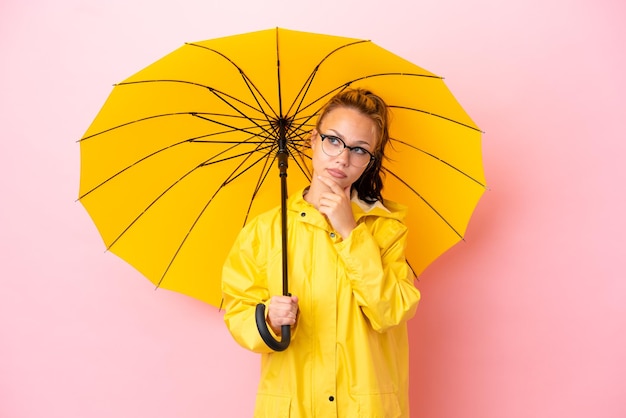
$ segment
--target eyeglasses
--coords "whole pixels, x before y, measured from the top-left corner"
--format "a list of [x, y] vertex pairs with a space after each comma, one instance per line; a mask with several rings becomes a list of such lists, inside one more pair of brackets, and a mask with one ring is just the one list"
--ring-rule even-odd
[[375, 157], [367, 150], [359, 146], [348, 146], [342, 139], [336, 136], [328, 135], [318, 133], [322, 140], [321, 144], [323, 152], [327, 155], [333, 157], [339, 156], [346, 148], [349, 150], [350, 162], [357, 167], [364, 167], [370, 164], [370, 162], [375, 160]]

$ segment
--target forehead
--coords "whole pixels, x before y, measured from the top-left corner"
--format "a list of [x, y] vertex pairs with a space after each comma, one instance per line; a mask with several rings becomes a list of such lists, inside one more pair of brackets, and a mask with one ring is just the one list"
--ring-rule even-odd
[[320, 124], [320, 128], [324, 131], [321, 133], [329, 134], [329, 131], [341, 137], [347, 142], [351, 143], [358, 142], [364, 142], [374, 147], [377, 137], [377, 128], [375, 123], [371, 118], [355, 109], [344, 107], [339, 107], [332, 110], [325, 115]]

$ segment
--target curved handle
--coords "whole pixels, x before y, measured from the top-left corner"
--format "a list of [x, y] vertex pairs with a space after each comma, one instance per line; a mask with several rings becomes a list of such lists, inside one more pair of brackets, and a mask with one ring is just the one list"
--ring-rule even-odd
[[265, 318], [265, 306], [262, 302], [256, 305], [256, 313], [255, 317], [258, 330], [263, 340], [269, 348], [275, 351], [283, 351], [289, 346], [290, 342], [291, 327], [288, 325], [283, 325], [281, 328], [281, 341], [277, 341], [272, 335], [269, 330]]

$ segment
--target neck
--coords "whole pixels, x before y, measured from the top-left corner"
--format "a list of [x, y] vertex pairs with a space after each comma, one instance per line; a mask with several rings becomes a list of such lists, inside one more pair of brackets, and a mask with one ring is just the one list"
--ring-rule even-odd
[[319, 200], [318, 195], [319, 194], [315, 192], [315, 189], [312, 184], [310, 186], [306, 188], [303, 192], [303, 199], [317, 209], [318, 209], [318, 205], [317, 203]]

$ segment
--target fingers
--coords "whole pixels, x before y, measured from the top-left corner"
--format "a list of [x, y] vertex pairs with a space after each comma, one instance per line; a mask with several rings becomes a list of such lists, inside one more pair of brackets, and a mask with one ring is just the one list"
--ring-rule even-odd
[[333, 179], [326, 177], [318, 176], [318, 179], [323, 183], [330, 189], [329, 192], [322, 193], [320, 197], [320, 204], [325, 206], [342, 204], [350, 201], [350, 192], [351, 186], [347, 186], [346, 188], [343, 188], [336, 183]]
[[334, 180], [326, 177], [318, 176], [318, 179], [330, 188], [329, 192], [321, 193], [318, 208], [321, 213], [326, 216], [333, 227], [343, 238], [347, 237], [356, 226], [356, 222], [353, 216], [350, 196], [351, 188], [350, 186], [343, 188], [337, 184]]
[[270, 300], [268, 307], [267, 321], [275, 334], [280, 335], [280, 328], [284, 325], [294, 326], [296, 322], [298, 314], [298, 298], [295, 296], [273, 296]]
[[[338, 194], [344, 194], [345, 192], [334, 180], [328, 177], [318, 176], [316, 177], [329, 188], [333, 193]], [[349, 185], [348, 190], [351, 189]]]

